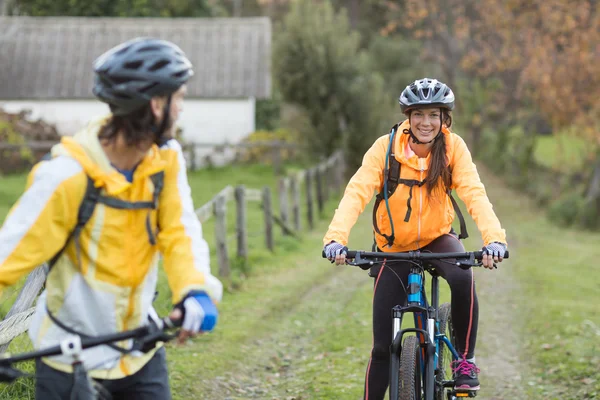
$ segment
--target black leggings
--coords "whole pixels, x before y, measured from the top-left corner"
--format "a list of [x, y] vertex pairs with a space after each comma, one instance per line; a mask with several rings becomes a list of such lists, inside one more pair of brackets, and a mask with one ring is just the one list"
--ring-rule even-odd
[[[391, 309], [397, 305], [403, 305], [406, 299], [406, 294], [398, 278], [400, 278], [406, 287], [410, 268], [408, 263], [395, 263], [381, 269], [375, 279], [373, 302], [373, 347], [367, 369], [364, 400], [383, 400], [389, 383], [389, 368], [390, 356], [389, 349], [392, 339], [392, 316]], [[436, 272], [449, 283], [451, 291], [451, 301], [452, 305], [451, 314], [457, 342], [457, 351], [465, 358], [472, 358], [474, 354], [478, 321], [478, 304], [472, 270], [464, 270], [445, 262], [435, 261], [430, 263], [435, 266]], [[460, 252], [465, 251], [461, 242], [454, 236], [450, 234], [445, 234], [420, 250], [435, 252]]]

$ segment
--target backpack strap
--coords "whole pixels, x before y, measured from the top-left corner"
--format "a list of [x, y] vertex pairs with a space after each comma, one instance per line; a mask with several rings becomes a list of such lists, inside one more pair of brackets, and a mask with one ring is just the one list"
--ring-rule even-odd
[[[150, 178], [153, 183], [154, 188], [153, 195], [153, 209], [156, 210], [158, 209], [158, 203], [160, 195], [164, 186], [164, 170], [150, 176]], [[150, 217], [150, 213], [149, 211], [146, 221], [146, 227], [149, 237], [150, 242], [153, 246], [156, 245], [156, 238], [160, 230], [158, 226], [155, 232], [152, 229]]]
[[469, 237], [466, 226], [465, 220], [460, 208], [457, 202], [453, 196], [452, 195], [452, 190], [448, 188], [447, 193], [451, 200], [454, 210], [456, 213], [459, 219], [460, 227], [460, 233], [458, 236], [459, 239], [465, 239]]
[[[387, 153], [386, 166], [384, 169], [384, 185], [382, 190], [377, 194], [373, 210], [373, 225], [375, 232], [386, 239], [388, 247], [392, 245], [395, 239], [393, 223], [391, 213], [387, 199], [392, 196], [397, 188], [398, 184], [403, 184], [409, 187], [409, 196], [407, 202], [407, 211], [404, 220], [406, 223], [410, 220], [412, 209], [411, 205], [414, 186], [421, 187], [425, 184], [425, 181], [406, 179], [401, 179], [401, 164], [397, 160], [392, 150], [394, 137], [399, 125], [398, 123], [390, 130], [390, 141]], [[376, 211], [382, 200], [385, 200], [391, 227], [393, 232], [389, 235], [380, 232], [377, 222]], [[460, 230], [459, 239], [464, 239], [468, 238], [468, 234], [464, 217], [458, 204], [452, 195], [450, 187], [446, 191], [451, 200], [454, 210], [458, 217], [460, 224]]]
[[156, 245], [156, 237], [159, 230], [153, 231], [150, 218], [151, 210], [156, 210], [158, 207], [158, 201], [161, 192], [164, 186], [164, 170], [150, 176], [154, 186], [152, 202], [130, 202], [119, 199], [101, 195], [101, 189], [96, 187], [92, 178], [88, 176], [86, 190], [78, 212], [77, 222], [73, 230], [69, 235], [63, 246], [59, 251], [48, 263], [48, 273], [63, 253], [71, 239], [75, 240], [78, 262], [81, 266], [79, 239], [81, 232], [93, 214], [97, 203], [101, 203], [109, 207], [117, 209], [126, 209], [130, 210], [149, 209], [148, 215], [146, 219], [146, 228], [149, 236], [149, 240], [152, 245]]
[[82, 230], [89, 220], [94, 212], [95, 207], [99, 200], [100, 196], [100, 188], [95, 187], [93, 179], [88, 176], [87, 179], [87, 185], [85, 194], [79, 208], [77, 219], [77, 222], [73, 230], [69, 235], [63, 246], [59, 251], [48, 263], [48, 274], [56, 263], [66, 248], [71, 239], [74, 239], [76, 243], [77, 256], [79, 264], [81, 265], [80, 254], [79, 236], [80, 236]]
[[[397, 161], [393, 152], [393, 143], [399, 124], [395, 124], [389, 133], [390, 139], [387, 152], [386, 163], [383, 173], [383, 188], [376, 196], [372, 217], [373, 221], [373, 225], [375, 232], [386, 239], [388, 247], [394, 243], [395, 235], [391, 213], [389, 208], [388, 199], [395, 191], [400, 181], [400, 163]], [[376, 212], [382, 200], [385, 200], [391, 228], [392, 231], [390, 235], [385, 234], [380, 231], [377, 223]]]

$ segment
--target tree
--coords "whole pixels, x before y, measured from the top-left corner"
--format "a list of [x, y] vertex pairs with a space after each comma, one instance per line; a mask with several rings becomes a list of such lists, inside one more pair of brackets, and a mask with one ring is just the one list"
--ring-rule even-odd
[[[488, 106], [483, 107], [484, 114], [477, 112], [471, 116], [483, 116], [486, 123], [514, 125], [537, 114], [543, 116], [552, 126], [553, 130], [582, 138], [588, 143], [591, 156], [590, 165], [584, 172], [590, 176], [586, 192], [585, 208], [582, 213], [588, 224], [600, 220], [600, 89], [600, 17], [597, 0], [405, 0], [406, 9], [400, 10], [392, 2], [388, 3], [389, 20], [384, 33], [396, 32], [400, 23], [412, 30], [412, 35], [423, 40], [427, 50], [426, 55], [444, 68], [450, 82], [454, 79], [452, 72], [459, 71], [467, 83], [457, 100], [470, 96], [476, 87], [471, 82], [499, 81], [499, 88], [485, 94], [493, 112], [487, 112]], [[528, 138], [537, 133], [525, 132]], [[401, 11], [406, 18], [398, 18]], [[504, 153], [501, 149], [495, 148], [497, 153]]]
[[308, 117], [312, 130], [303, 137], [314, 155], [328, 155], [341, 148], [345, 149], [347, 161], [351, 171], [360, 164], [364, 153], [377, 137], [387, 132], [393, 124], [391, 109], [396, 102], [397, 94], [389, 97], [384, 79], [375, 71], [372, 54], [359, 48], [360, 34], [351, 28], [345, 9], [336, 11], [330, 2], [326, 1], [317, 4], [306, 2], [296, 2], [292, 4], [289, 14], [285, 17], [282, 28], [276, 35], [274, 58], [274, 72], [285, 101], [301, 107]]
[[359, 74], [357, 59], [359, 38], [358, 34], [351, 32], [347, 17], [344, 12], [336, 13], [329, 2], [314, 5], [309, 2], [294, 2], [284, 21], [281, 31], [277, 34], [274, 47], [274, 72], [285, 101], [301, 106], [305, 110], [314, 129], [314, 134], [307, 140], [316, 154], [331, 153], [342, 144], [342, 135], [348, 124], [345, 106], [349, 100], [348, 89]]

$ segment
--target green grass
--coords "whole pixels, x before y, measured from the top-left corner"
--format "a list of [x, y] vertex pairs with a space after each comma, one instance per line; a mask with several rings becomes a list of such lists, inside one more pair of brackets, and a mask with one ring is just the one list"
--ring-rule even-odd
[[514, 278], [519, 280], [522, 292], [514, 294], [515, 323], [524, 325], [523, 338], [524, 360], [531, 362], [531, 377], [525, 384], [532, 399], [589, 399], [600, 397], [600, 293], [598, 289], [600, 282], [596, 260], [600, 257], [600, 234], [588, 232], [562, 229], [550, 223], [532, 201], [504, 187], [500, 181], [486, 174], [486, 186], [508, 234], [508, 240], [512, 251], [510, 264]]
[[27, 175], [25, 174], [17, 174], [19, 175], [0, 176], [0, 224], [3, 222], [11, 207], [16, 202], [23, 192], [25, 188]]
[[[199, 398], [264, 398], [331, 399], [360, 398], [371, 339], [371, 302], [372, 280], [356, 269], [334, 267], [320, 259], [321, 238], [327, 227], [335, 204], [332, 200], [313, 232], [305, 232], [299, 241], [277, 234], [276, 250], [273, 255], [263, 248], [261, 211], [256, 207], [249, 211], [248, 216], [254, 235], [250, 244], [250, 268], [241, 273], [225, 295], [218, 330], [182, 346], [169, 346], [168, 356], [173, 390], [176, 399]], [[500, 265], [497, 271], [477, 271], [477, 274], [507, 274], [519, 283], [518, 291], [511, 291], [513, 319], [505, 323], [518, 327], [523, 353], [521, 357], [524, 380], [518, 389], [522, 399], [591, 399], [600, 397], [600, 293], [597, 289], [600, 283], [595, 260], [600, 256], [600, 234], [557, 228], [545, 219], [544, 212], [521, 194], [509, 189], [481, 167], [480, 172], [496, 211], [508, 233], [512, 259]], [[275, 180], [269, 167], [254, 166], [208, 170], [189, 174], [196, 206], [209, 199], [227, 183], [241, 183], [258, 188], [265, 184], [274, 185]], [[371, 240], [369, 207], [353, 230], [350, 245], [355, 248], [369, 248]], [[159, 311], [165, 314], [170, 308], [168, 290], [161, 279]], [[479, 248], [482, 240], [473, 224], [469, 220], [471, 237], [465, 244], [468, 250]], [[204, 234], [212, 248], [213, 226], [210, 222], [204, 225]], [[481, 352], [503, 352], [480, 343]], [[480, 323], [485, 324], [493, 319], [482, 313]], [[449, 297], [445, 284], [442, 301]], [[507, 326], [498, 326], [494, 331], [501, 333]], [[485, 286], [480, 286], [482, 295], [486, 293]], [[214, 254], [211, 265], [216, 268]], [[232, 241], [231, 254], [235, 252]], [[495, 299], [479, 299], [483, 302]]]
[[534, 159], [540, 165], [566, 172], [573, 172], [585, 167], [590, 149], [589, 144], [582, 139], [565, 134], [558, 134], [554, 135], [537, 136], [534, 154]]

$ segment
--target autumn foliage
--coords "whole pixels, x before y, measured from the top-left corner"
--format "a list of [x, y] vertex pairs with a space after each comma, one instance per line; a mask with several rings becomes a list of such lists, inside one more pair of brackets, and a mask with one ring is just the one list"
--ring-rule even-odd
[[600, 111], [600, 16], [596, 0], [404, 0], [404, 8], [393, 2], [388, 2], [389, 22], [382, 30], [383, 35], [400, 30], [407, 31], [428, 44], [424, 53], [425, 58], [439, 64], [450, 84], [461, 74], [487, 79], [499, 79], [502, 83], [502, 94], [505, 110], [512, 110], [524, 103], [533, 102], [555, 129], [577, 126], [576, 132], [600, 144], [599, 121]]

